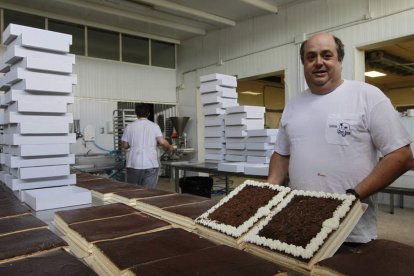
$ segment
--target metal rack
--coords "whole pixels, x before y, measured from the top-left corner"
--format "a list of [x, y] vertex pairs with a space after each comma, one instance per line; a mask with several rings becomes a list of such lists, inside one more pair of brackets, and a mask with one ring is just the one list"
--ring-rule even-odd
[[123, 131], [128, 124], [136, 120], [137, 116], [136, 118], [135, 111], [132, 109], [124, 109], [122, 110], [114, 110], [113, 113], [113, 120], [114, 142], [114, 150], [122, 150], [121, 144], [121, 140], [123, 133]]

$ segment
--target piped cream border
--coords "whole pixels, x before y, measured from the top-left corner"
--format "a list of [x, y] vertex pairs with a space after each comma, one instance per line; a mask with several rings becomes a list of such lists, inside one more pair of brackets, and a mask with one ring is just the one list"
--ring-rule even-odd
[[[317, 192], [297, 190], [293, 190], [284, 200], [263, 220], [248, 233], [243, 239], [243, 241], [258, 245], [267, 247], [273, 250], [286, 253], [298, 257], [306, 259], [312, 258], [315, 253], [323, 244], [330, 233], [338, 228], [341, 220], [350, 210], [355, 199], [355, 196], [346, 194], [331, 194], [323, 192]], [[344, 201], [334, 212], [332, 217], [323, 222], [321, 231], [307, 244], [305, 248], [303, 247], [285, 243], [278, 240], [269, 239], [258, 235], [259, 231], [270, 222], [272, 218], [284, 208], [286, 207], [288, 203], [292, 200], [294, 196], [300, 196], [300, 195], [312, 197], [325, 198], [331, 198]]]
[[[196, 223], [200, 224], [218, 231], [237, 238], [247, 231], [261, 218], [268, 215], [273, 207], [282, 201], [283, 198], [289, 193], [291, 189], [287, 187], [254, 181], [250, 180], [246, 180], [243, 184], [240, 185], [231, 192], [230, 191], [229, 195], [220, 200], [218, 203], [196, 219]], [[242, 224], [240, 226], [236, 227], [218, 222], [219, 221], [210, 220], [208, 216], [235, 196], [243, 189], [247, 186], [253, 186], [273, 189], [278, 191], [279, 193], [275, 196], [264, 206], [259, 208], [255, 214]]]

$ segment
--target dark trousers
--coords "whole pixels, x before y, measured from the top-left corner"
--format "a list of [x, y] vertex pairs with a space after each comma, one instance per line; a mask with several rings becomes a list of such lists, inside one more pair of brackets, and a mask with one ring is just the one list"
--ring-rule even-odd
[[158, 181], [158, 176], [159, 168], [140, 169], [128, 168], [127, 169], [127, 182], [133, 184], [137, 184], [145, 187], [146, 188], [155, 188], [156, 185]]

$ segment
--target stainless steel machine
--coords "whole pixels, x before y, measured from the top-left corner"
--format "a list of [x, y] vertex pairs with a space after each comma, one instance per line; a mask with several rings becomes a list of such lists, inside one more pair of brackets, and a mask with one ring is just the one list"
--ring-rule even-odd
[[182, 160], [186, 154], [194, 152], [194, 148], [189, 147], [187, 135], [184, 131], [190, 118], [191, 117], [170, 117], [171, 122], [176, 132], [176, 136], [171, 137], [171, 143], [177, 147], [173, 152], [166, 152], [161, 156], [161, 160], [165, 161], [172, 160]]

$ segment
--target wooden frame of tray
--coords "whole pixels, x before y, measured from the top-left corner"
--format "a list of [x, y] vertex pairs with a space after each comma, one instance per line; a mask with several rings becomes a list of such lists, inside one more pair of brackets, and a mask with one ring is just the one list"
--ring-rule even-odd
[[308, 262], [305, 262], [294, 258], [286, 254], [276, 252], [269, 249], [252, 244], [244, 241], [241, 245], [246, 251], [263, 258], [304, 274], [309, 274], [314, 264], [321, 260], [332, 256], [346, 239], [365, 211], [367, 206], [362, 204], [357, 200], [353, 205], [351, 209], [340, 224], [337, 230], [332, 233], [324, 243], [322, 246]]
[[182, 228], [190, 232], [195, 232], [197, 227], [194, 219], [178, 214], [163, 210], [162, 219], [170, 223], [175, 227]]
[[196, 224], [196, 233], [203, 237], [220, 244], [224, 244], [238, 249], [243, 249], [242, 244], [242, 237], [244, 237], [244, 235], [238, 238], [233, 237], [220, 232], [213, 229], [208, 228], [198, 224]]

